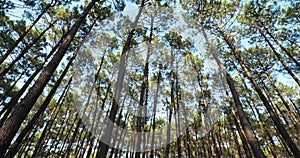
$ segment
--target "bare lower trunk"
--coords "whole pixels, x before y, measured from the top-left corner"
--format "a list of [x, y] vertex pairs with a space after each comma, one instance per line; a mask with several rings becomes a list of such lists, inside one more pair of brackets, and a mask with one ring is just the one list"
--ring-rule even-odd
[[[234, 45], [228, 38], [225, 34], [223, 30], [219, 27], [218, 26], [218, 30], [231, 50], [235, 57], [238, 61], [244, 72], [246, 76], [250, 81], [254, 87], [254, 88], [258, 94], [263, 103], [266, 108], [279, 132], [280, 133], [291, 150], [296, 157], [300, 157], [300, 152], [299, 150], [290, 137], [288, 133], [284, 127], [281, 120], [280, 119], [274, 112], [271, 105], [269, 103], [267, 99], [260, 88], [259, 87], [256, 81], [252, 76], [248, 68], [244, 63], [238, 51]], [[299, 84], [300, 86], [300, 81]]]
[[266, 157], [264, 153], [260, 148], [260, 146], [252, 130], [249, 122], [247, 119], [241, 103], [240, 100], [239, 95], [236, 89], [233, 81], [231, 77], [226, 70], [224, 66], [219, 59], [216, 53], [216, 51], [211, 44], [207, 36], [203, 27], [202, 28], [202, 32], [210, 49], [210, 51], [212, 54], [222, 72], [225, 77], [228, 84], [233, 97], [233, 99], [235, 103], [237, 111], [237, 113], [241, 123], [241, 125], [245, 133], [245, 135], [250, 145], [252, 150], [256, 157]]
[[13, 138], [17, 132], [22, 123], [40, 95], [43, 91], [44, 87], [46, 86], [52, 75], [58, 66], [61, 60], [67, 51], [69, 46], [78, 30], [81, 25], [89, 12], [93, 7], [97, 0], [93, 0], [87, 7], [72, 27], [62, 45], [54, 56], [45, 69], [38, 78], [27, 94], [23, 99], [16, 107], [12, 112], [11, 116], [5, 121], [3, 125], [0, 129], [0, 157], [3, 157], [11, 142]]

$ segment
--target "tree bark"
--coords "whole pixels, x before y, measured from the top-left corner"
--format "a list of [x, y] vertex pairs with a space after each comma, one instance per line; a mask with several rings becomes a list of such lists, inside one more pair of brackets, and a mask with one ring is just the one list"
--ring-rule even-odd
[[[123, 46], [120, 62], [119, 69], [116, 86], [115, 91], [115, 95], [113, 101], [113, 102], [109, 115], [108, 119], [114, 123], [115, 121], [116, 116], [118, 108], [119, 108], [119, 102], [121, 95], [121, 91], [125, 74], [125, 61], [127, 54], [127, 53], [130, 48], [133, 37], [137, 23], [141, 15], [141, 13], [145, 4], [145, 0], [142, 0], [141, 6], [137, 15], [135, 19], [134, 24], [132, 27], [132, 29], [129, 34], [126, 40], [124, 47]], [[102, 142], [99, 147], [98, 153], [97, 153], [96, 157], [99, 158], [106, 158], [106, 157], [109, 147], [108, 145]], [[108, 142], [111, 139], [113, 128], [112, 126], [108, 126], [105, 130], [105, 132], [101, 139], [102, 140], [104, 140], [104, 142]]]
[[[9, 158], [11, 157], [14, 157], [18, 150], [20, 145], [24, 138], [33, 127], [36, 122], [40, 116], [46, 109], [52, 98], [54, 94], [68, 70], [71, 65], [72, 61], [71, 60], [65, 69], [65, 70], [61, 76], [55, 84], [48, 95], [43, 103], [33, 117], [29, 122], [18, 136], [14, 142], [9, 149], [8, 153], [4, 156]], [[69, 88], [68, 88], [72, 80], [72, 78], [71, 78], [66, 86], [64, 91], [62, 94], [60, 99], [61, 99]], [[59, 107], [60, 110], [62, 103]]]
[[241, 125], [244, 131], [248, 141], [250, 145], [252, 150], [256, 157], [266, 158], [264, 157], [266, 157], [264, 153], [260, 148], [260, 146], [257, 139], [256, 139], [254, 134], [252, 130], [249, 122], [247, 119], [241, 103], [240, 100], [239, 95], [236, 89], [233, 81], [231, 77], [227, 71], [226, 70], [224, 66], [221, 62], [216, 53], [216, 51], [211, 44], [206, 34], [203, 25], [201, 28], [203, 34], [210, 49], [210, 51], [217, 63], [222, 72], [225, 77], [228, 84], [231, 92], [237, 109], [237, 113], [241, 123]]
[[[259, 87], [256, 81], [252, 76], [248, 68], [244, 63], [238, 51], [231, 41], [228, 38], [223, 31], [218, 25], [217, 28], [221, 35], [224, 39], [227, 44], [235, 57], [238, 61], [243, 70], [244, 70], [245, 74], [250, 81], [254, 87], [259, 96], [266, 108], [275, 125], [289, 147], [295, 156], [296, 157], [300, 157], [300, 152], [299, 150], [290, 137], [288, 133], [284, 127], [281, 120], [280, 119], [274, 112], [271, 105], [269, 103], [267, 99], [260, 88]], [[299, 84], [300, 86], [300, 81]]]
[[85, 18], [94, 5], [98, 0], [93, 0], [89, 4], [70, 30], [66, 38], [63, 42], [62, 45], [49, 63], [45, 69], [38, 78], [34, 85], [31, 88], [28, 93], [20, 103], [16, 107], [12, 112], [12, 115], [5, 121], [3, 125], [0, 129], [0, 157], [3, 157], [11, 142], [14, 136], [17, 132], [22, 123], [38, 98], [43, 91], [44, 87], [46, 86], [52, 75], [58, 66], [61, 60], [67, 51], [69, 46], [82, 23], [84, 22]]

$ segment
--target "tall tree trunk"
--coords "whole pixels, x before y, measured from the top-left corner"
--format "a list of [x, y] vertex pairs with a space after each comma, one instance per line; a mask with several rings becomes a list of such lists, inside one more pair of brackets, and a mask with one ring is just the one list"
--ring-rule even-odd
[[79, 119], [76, 125], [76, 127], [74, 133], [73, 133], [68, 145], [68, 146], [65, 152], [64, 158], [68, 158], [71, 150], [72, 144], [74, 143], [75, 137], [76, 137], [80, 126], [81, 126], [82, 121], [83, 120]]
[[[251, 94], [252, 94], [251, 90], [248, 88], [246, 83], [244, 79], [243, 80], [244, 76], [243, 73], [239, 70], [234, 62], [232, 62], [232, 63], [234, 67], [238, 72], [241, 79], [242, 79], [242, 83], [244, 87], [249, 95], [250, 96], [248, 96], [251, 102], [251, 104], [247, 99], [248, 104], [254, 106], [251, 106], [252, 111], [257, 114], [257, 120], [261, 121], [259, 122], [263, 122], [266, 120], [264, 120], [262, 115], [259, 111], [256, 103], [255, 100]], [[275, 151], [271, 150], [272, 153], [274, 157], [281, 157], [278, 147], [275, 144], [273, 138], [268, 130], [267, 131], [263, 123], [259, 123], [261, 129], [266, 132], [266, 133], [268, 137], [271, 142], [272, 147], [276, 150]], [[267, 147], [269, 143], [267, 142]], [[267, 125], [266, 123], [265, 125]], [[277, 153], [274, 153], [275, 152]]]
[[44, 35], [56, 22], [56, 19], [54, 22], [50, 23], [50, 25], [37, 37], [28, 45], [24, 48], [18, 56], [8, 65], [7, 65], [4, 69], [0, 74], [0, 79], [3, 78], [4, 75], [12, 68], [13, 68], [14, 65], [28, 52], [30, 48], [34, 46]]
[[[141, 139], [142, 126], [144, 127], [146, 123], [146, 114], [147, 108], [148, 89], [148, 81], [149, 67], [149, 63], [150, 53], [152, 50], [151, 41], [152, 43], [153, 29], [154, 17], [151, 18], [151, 22], [150, 35], [149, 40], [147, 44], [147, 51], [145, 64], [143, 72], [143, 83], [142, 81], [140, 96], [138, 113], [137, 122], [137, 131], [139, 134], [138, 133], [137, 144], [137, 151], [135, 154], [135, 158], [140, 158], [140, 146], [141, 146], [140, 142], [142, 142]], [[145, 140], [146, 138], [144, 137], [143, 145], [145, 145], [146, 141]], [[144, 116], [145, 116], [145, 117], [141, 117]]]
[[285, 61], [284, 61], [282, 57], [276, 50], [272, 44], [263, 32], [257, 25], [256, 28], [257, 29], [258, 29], [260, 33], [268, 44], [275, 55], [284, 68], [288, 73], [295, 81], [300, 87], [300, 81], [299, 79], [292, 71], [287, 65]]
[[212, 132], [212, 141], [214, 149], [216, 152], [217, 157], [220, 158], [222, 157], [221, 153], [220, 146], [218, 146], [216, 138], [216, 131], [217, 133], [216, 129], [213, 129]]
[[[64, 101], [66, 98], [70, 87], [68, 86], [66, 86], [66, 88], [63, 93], [60, 97], [56, 104], [56, 108], [52, 110], [49, 120], [47, 121], [45, 126], [42, 132], [42, 133], [38, 139], [36, 144], [35, 145], [34, 152], [33, 150], [32, 156], [35, 157], [35, 156], [39, 151], [43, 149], [43, 145], [46, 144], [47, 144], [47, 135], [48, 137], [51, 133], [51, 129], [53, 125], [54, 124], [56, 119], [57, 119], [58, 115], [61, 111], [60, 111], [63, 105]], [[68, 125], [66, 125], [67, 120], [69, 119], [66, 119], [65, 122], [66, 124], [63, 126], [60, 127], [58, 131], [58, 133]], [[51, 150], [55, 143], [55, 139], [54, 141], [49, 149], [50, 150]], [[68, 108], [72, 105], [70, 103], [67, 108]], [[69, 81], [68, 85], [70, 83]], [[64, 121], [63, 122], [64, 124]]]
[[150, 158], [154, 158], [155, 154], [155, 149], [154, 145], [155, 139], [156, 123], [156, 113], [158, 101], [158, 95], [160, 90], [161, 74], [162, 68], [162, 64], [159, 64], [159, 70], [156, 83], [156, 90], [154, 100], [153, 114], [152, 123], [152, 128], [153, 132], [151, 138], [152, 136], [151, 141], [151, 149]]
[[170, 104], [167, 99], [166, 97], [166, 101], [168, 105], [169, 103], [169, 112], [167, 128], [167, 143], [165, 153], [165, 158], [169, 158], [170, 154], [171, 134], [171, 124], [172, 120], [173, 110], [175, 107], [175, 75], [176, 75], [173, 69], [175, 69], [174, 68], [173, 64], [175, 59], [174, 58], [174, 53], [172, 50], [171, 54], [171, 58], [170, 69], [171, 69], [170, 76], [170, 81], [171, 79], [170, 86], [171, 89], [170, 94]]
[[33, 27], [42, 17], [48, 10], [51, 7], [55, 6], [57, 2], [56, 0], [52, 0], [51, 3], [47, 4], [46, 6], [38, 16], [28, 28], [26, 28], [24, 32], [16, 41], [7, 51], [4, 55], [0, 57], [0, 66], [4, 61], [13, 51], [18, 45], [25, 37]]
[[[29, 65], [27, 65], [19, 76], [19, 77], [15, 79], [13, 84], [11, 85], [9, 89], [6, 90], [4, 94], [1, 94], [2, 96], [0, 100], [0, 108], [3, 105], [4, 106], [2, 110], [1, 108], [0, 115], [0, 116], [4, 113], [7, 108], [7, 105], [5, 105], [5, 102], [4, 102], [12, 91], [13, 91], [17, 84], [18, 82], [19, 84], [20, 79], [22, 79], [27, 72], [28, 74], [28, 71]], [[1, 128], [1, 123], [0, 126]]]
[[32, 145], [33, 147], [34, 141], [34, 137], [35, 139], [34, 134], [40, 129], [36, 128], [39, 126], [35, 126], [32, 133], [29, 137], [29, 139], [28, 139], [26, 144], [25, 144], [23, 149], [21, 153], [20, 151], [21, 156], [19, 157], [24, 157], [28, 156], [31, 149], [30, 149]]
[[84, 11], [72, 27], [68, 33], [67, 38], [63, 41], [62, 45], [49, 63], [45, 69], [38, 78], [35, 83], [31, 88], [28, 93], [20, 103], [16, 107], [12, 112], [11, 116], [5, 121], [3, 125], [0, 129], [0, 157], [3, 157], [11, 142], [14, 136], [17, 132], [22, 123], [38, 98], [43, 91], [44, 87], [46, 86], [52, 75], [58, 66], [61, 60], [67, 51], [69, 46], [82, 23], [84, 22], [85, 18], [89, 12], [93, 7], [98, 0], [94, 0], [90, 2]]
[[[235, 131], [233, 127], [234, 123], [232, 119], [231, 120], [231, 116], [228, 116], [228, 120], [230, 125], [230, 127], [229, 127], [232, 134], [233, 135], [235, 144], [237, 148], [238, 155], [241, 156], [242, 154], [242, 152], [241, 147], [239, 142]], [[236, 126], [238, 126], [237, 123]], [[233, 151], [235, 151], [234, 149]]]
[[[284, 97], [279, 90], [275, 84], [274, 80], [272, 78], [269, 73], [266, 73], [267, 76], [269, 81], [274, 89], [277, 93], [277, 94], [284, 105], [288, 113], [295, 125], [295, 127], [297, 130], [300, 130], [300, 126], [299, 121], [294, 114], [292, 110], [287, 102], [284, 98]], [[298, 138], [300, 138], [299, 132], [300, 132], [300, 131], [299, 131], [298, 132], [298, 136], [299, 134]]]
[[253, 157], [248, 145], [248, 142], [243, 131], [240, 126], [241, 126], [239, 121], [238, 120], [236, 114], [236, 112], [233, 106], [232, 105], [230, 110], [234, 121], [240, 137], [243, 145], [242, 148], [243, 146], [244, 151], [248, 158], [249, 157]]
[[[281, 120], [280, 119], [274, 112], [271, 105], [269, 103], [267, 99], [260, 88], [259, 87], [256, 81], [252, 76], [248, 68], [244, 63], [237, 49], [234, 45], [228, 38], [225, 34], [225, 33], [220, 26], [217, 26], [217, 28], [221, 35], [224, 39], [227, 44], [235, 57], [238, 61], [243, 70], [244, 70], [245, 74], [250, 81], [254, 87], [259, 96], [266, 108], [275, 125], [280, 133], [284, 139], [284, 140], [288, 145], [291, 150], [296, 157], [300, 157], [300, 152], [299, 150], [290, 137], [288, 133], [284, 127]], [[300, 81], [299, 84], [300, 86]]]
[[297, 135], [299, 135], [298, 129], [297, 125], [290, 116], [291, 115], [287, 116], [285, 115], [287, 114], [283, 113], [283, 111], [274, 101], [275, 99], [273, 95], [271, 93], [270, 95], [270, 90], [267, 86], [262, 80], [261, 83], [263, 86], [265, 90], [268, 101], [269, 99], [270, 104], [273, 108], [275, 113], [278, 117], [281, 116], [281, 118], [285, 121], [281, 123], [284, 124], [289, 124], [290, 121], [286, 120], [289, 119], [294, 123], [292, 123], [296, 130], [296, 132], [294, 132], [290, 126], [287, 127], [289, 131], [293, 132], [292, 134], [292, 136], [293, 134], [299, 143], [299, 139], [300, 139]]
[[26, 91], [30, 84], [34, 79], [40, 72], [44, 67], [48, 60], [61, 44], [63, 42], [63, 38], [66, 37], [66, 34], [65, 34], [56, 45], [55, 45], [47, 56], [44, 62], [40, 64], [36, 70], [34, 72], [26, 81], [22, 87], [18, 92], [16, 96], [13, 97], [5, 107], [1, 110], [0, 115], [4, 112], [6, 112], [5, 113], [0, 122], [0, 126], [1, 128], [3, 124], [5, 120], [6, 120], [10, 113], [13, 108], [16, 104], [20, 98], [24, 93]]
[[294, 110], [292, 111], [296, 111], [296, 112], [298, 116], [299, 119], [300, 115], [300, 108], [298, 108], [294, 101], [290, 98], [289, 99], [289, 100], [292, 105]]
[[[175, 123], [177, 134], [177, 139], [176, 144], [177, 142], [177, 148], [178, 158], [181, 158], [182, 156], [181, 141], [182, 137], [180, 132], [182, 127], [180, 126], [181, 122], [181, 114], [180, 116], [181, 111], [180, 109], [181, 107], [179, 106], [180, 100], [178, 99], [181, 99], [179, 95], [180, 88], [178, 78], [177, 74], [176, 76], [175, 77], [176, 82], [175, 86], [176, 102], [176, 106], [174, 104], [175, 117]], [[177, 73], [178, 75], [177, 70], [176, 68], [176, 70], [176, 75]], [[176, 107], [176, 110], [175, 108]]]
[[233, 81], [231, 77], [224, 67], [216, 53], [216, 50], [214, 49], [207, 36], [203, 26], [201, 28], [204, 36], [209, 47], [210, 51], [217, 63], [222, 72], [225, 77], [228, 84], [231, 92], [237, 109], [237, 113], [241, 123], [241, 125], [244, 131], [248, 141], [250, 145], [252, 150], [256, 157], [260, 157], [262, 158], [266, 157], [264, 153], [261, 149], [257, 139], [256, 138], [252, 130], [249, 122], [247, 119], [241, 103], [240, 100], [239, 95], [236, 89]]
[[[130, 48], [133, 37], [138, 21], [140, 17], [145, 4], [145, 0], [142, 0], [141, 6], [135, 19], [134, 24], [132, 27], [132, 29], [129, 34], [126, 40], [124, 47], [123, 47], [120, 61], [119, 70], [116, 84], [115, 93], [112, 106], [109, 115], [109, 120], [113, 122], [114, 123], [118, 108], [119, 108], [119, 99], [120, 101], [122, 87], [125, 74], [125, 61], [127, 54], [127, 53]], [[106, 157], [109, 147], [108, 145], [102, 142], [99, 147], [100, 151], [99, 149], [98, 152], [96, 156], [98, 158], [106, 158]], [[112, 135], [113, 127], [114, 126], [108, 125], [106, 129], [105, 128], [105, 132], [101, 139], [105, 141], [103, 142], [106, 142], [110, 141]]]
[[75, 149], [76, 150], [75, 155], [75, 157], [81, 158], [82, 153], [84, 153], [84, 148], [83, 146], [87, 136], [88, 136], [88, 132], [85, 131], [87, 130], [83, 130], [87, 127], [84, 125], [80, 135], [80, 136], [84, 135], [83, 136], [82, 140], [81, 137], [79, 137], [77, 143], [76, 143], [77, 145]]
[[[43, 112], [46, 110], [47, 106], [50, 102], [54, 94], [65, 75], [68, 70], [68, 66], [65, 69], [65, 70], [52, 89], [48, 95], [43, 103], [33, 117], [29, 122], [18, 136], [14, 142], [9, 149], [8, 153], [4, 156], [9, 157], [14, 157], [17, 152], [20, 145], [24, 138], [28, 133], [34, 125], [42, 113]], [[58, 102], [61, 100], [69, 89], [69, 86], [72, 80], [72, 77], [67, 84]], [[57, 108], [60, 109], [62, 104], [59, 104], [61, 105]], [[73, 62], [69, 62], [71, 63]], [[69, 65], [70, 66], [71, 64]], [[51, 120], [51, 117], [50, 118]]]
[[297, 62], [297, 58], [296, 60], [291, 53], [280, 43], [279, 42], [270, 32], [266, 27], [263, 27], [263, 28], [266, 32], [273, 40], [288, 56], [296, 65], [299, 69], [300, 68], [300, 64], [298, 60]]

